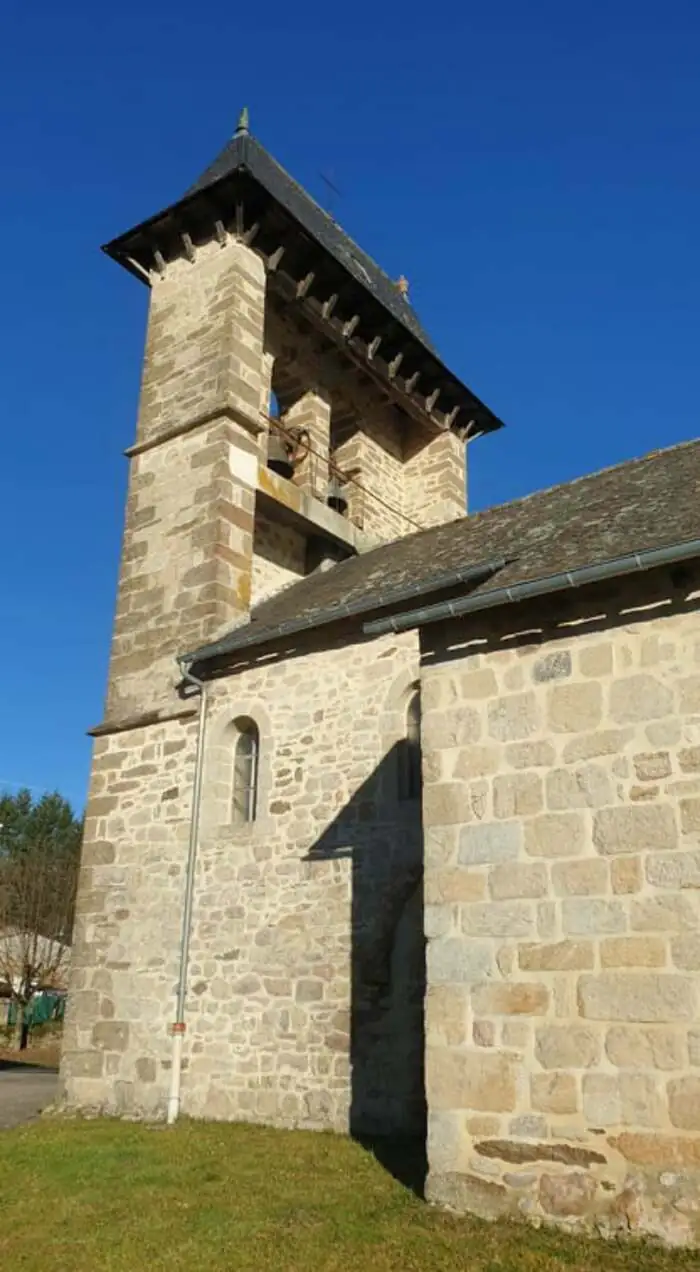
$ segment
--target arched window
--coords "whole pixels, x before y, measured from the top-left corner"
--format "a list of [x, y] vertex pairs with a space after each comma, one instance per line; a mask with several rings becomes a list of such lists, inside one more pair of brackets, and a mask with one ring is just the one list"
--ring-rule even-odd
[[257, 812], [257, 796], [259, 753], [259, 731], [253, 720], [237, 721], [237, 738], [235, 743], [232, 811], [234, 823], [241, 824], [255, 821]]
[[405, 733], [400, 745], [399, 762], [399, 797], [403, 800], [412, 800], [419, 799], [421, 794], [421, 715], [420, 692], [415, 689], [408, 700], [405, 716]]
[[281, 412], [279, 403], [276, 392], [271, 388], [269, 396], [268, 409], [268, 416], [272, 418], [279, 419], [281, 416]]

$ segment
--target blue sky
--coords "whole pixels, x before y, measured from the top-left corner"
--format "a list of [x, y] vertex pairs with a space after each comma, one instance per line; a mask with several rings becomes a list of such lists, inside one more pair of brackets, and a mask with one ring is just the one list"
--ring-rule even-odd
[[695, 0], [595, 0], [576, 6], [550, 0], [436, 3], [413, 10], [403, 2], [346, 7], [312, 3], [196, 7], [179, 0], [121, 0], [119, 6], [6, 0], [0, 26], [0, 202], [3, 461], [0, 467], [0, 533], [4, 552], [0, 636], [3, 673], [0, 783], [58, 789], [82, 807], [91, 752], [84, 730], [101, 719], [127, 468], [121, 451], [133, 440], [147, 291], [100, 254], [98, 245], [177, 198], [227, 140], [242, 104], [250, 106], [252, 131], [315, 196], [326, 199], [319, 172], [330, 173], [343, 194], [334, 211], [343, 225], [393, 276], [408, 275], [413, 303], [448, 362], [509, 426], [471, 448], [471, 504], [483, 507], [697, 435], [700, 235], [700, 7]]

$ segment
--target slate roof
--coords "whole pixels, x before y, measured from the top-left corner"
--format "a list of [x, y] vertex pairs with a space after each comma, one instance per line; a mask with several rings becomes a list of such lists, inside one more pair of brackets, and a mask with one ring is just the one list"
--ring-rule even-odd
[[394, 384], [397, 393], [404, 391], [406, 378], [418, 377], [417, 406], [439, 390], [438, 412], [452, 417], [460, 428], [473, 421], [472, 436], [498, 430], [504, 422], [443, 362], [412, 307], [399, 288], [378, 266], [277, 162], [246, 128], [239, 130], [201, 176], [180, 199], [104, 245], [104, 252], [145, 283], [158, 258], [167, 261], [182, 252], [182, 236], [185, 231], [195, 245], [211, 237], [217, 218], [229, 223], [237, 205], [249, 220], [246, 231], [256, 228], [255, 249], [270, 256], [282, 246], [285, 254], [277, 273], [278, 284], [287, 271], [292, 285], [312, 279], [307, 300], [326, 301], [333, 293], [339, 301], [329, 322], [337, 324], [360, 319], [356, 334], [342, 338], [348, 353], [362, 349], [379, 336], [382, 347], [374, 366], [401, 354], [402, 365]]
[[328, 624], [347, 616], [348, 610], [368, 616], [389, 608], [409, 592], [416, 600], [428, 591], [435, 593], [454, 584], [454, 572], [494, 561], [500, 567], [472, 589], [482, 593], [637, 552], [700, 538], [700, 439], [669, 448], [437, 527], [421, 531], [335, 565], [329, 571], [304, 578], [252, 609], [250, 622], [240, 625], [220, 640], [195, 652], [195, 661], [204, 662], [243, 647], [264, 644], [284, 634]]
[[250, 133], [242, 133], [233, 137], [195, 183], [184, 193], [186, 199], [215, 185], [239, 169], [246, 169], [310, 234], [313, 238], [345, 267], [361, 285], [371, 291], [380, 302], [429, 352], [436, 354], [435, 347], [419, 321], [413, 308], [400, 292], [396, 284], [384, 272], [311, 197]]

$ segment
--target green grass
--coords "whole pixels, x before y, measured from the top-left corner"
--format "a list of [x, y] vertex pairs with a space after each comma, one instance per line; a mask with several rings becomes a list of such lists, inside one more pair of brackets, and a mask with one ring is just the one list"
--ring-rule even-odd
[[467, 1269], [471, 1272], [551, 1272], [564, 1266], [578, 1272], [682, 1272], [697, 1267], [697, 1255], [670, 1254], [647, 1246], [608, 1246], [503, 1222], [494, 1225], [439, 1213], [401, 1186], [361, 1146], [336, 1136], [217, 1124], [181, 1124], [172, 1131], [107, 1121], [83, 1122], [47, 1121], [0, 1135], [0, 1268], [33, 1272], [244, 1272], [360, 1272], [430, 1272]]

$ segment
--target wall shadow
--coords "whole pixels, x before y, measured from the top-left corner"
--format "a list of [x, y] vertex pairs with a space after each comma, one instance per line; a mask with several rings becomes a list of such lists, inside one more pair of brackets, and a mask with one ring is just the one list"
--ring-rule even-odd
[[351, 1091], [350, 1132], [400, 1182], [422, 1195], [426, 1171], [426, 1105], [424, 1081], [424, 1035], [425, 956], [423, 889], [423, 832], [420, 800], [399, 801], [397, 780], [401, 745], [397, 743], [328, 826], [306, 855], [309, 861], [351, 860], [351, 961], [350, 1040]]
[[584, 635], [607, 635], [619, 628], [694, 613], [698, 610], [698, 572], [685, 565], [629, 575], [617, 580], [559, 592], [552, 595], [446, 620], [423, 628], [421, 632], [421, 662], [427, 668], [464, 660], [465, 656], [484, 654], [510, 649], [525, 653], [539, 646], [551, 646], [556, 642], [569, 643]]

